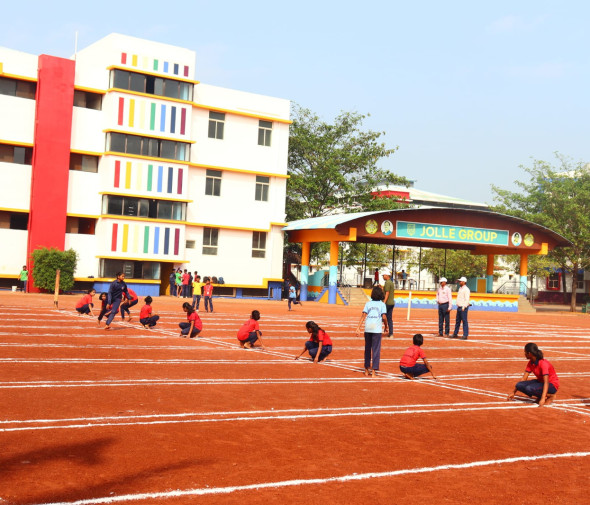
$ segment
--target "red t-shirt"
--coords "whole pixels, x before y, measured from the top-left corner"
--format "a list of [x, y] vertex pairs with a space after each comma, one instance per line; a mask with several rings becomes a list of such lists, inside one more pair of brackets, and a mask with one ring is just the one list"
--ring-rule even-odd
[[[322, 342], [322, 346], [332, 345], [332, 343], [331, 339], [327, 333], [323, 330], [320, 329], [318, 332], [318, 337], [317, 341]], [[315, 341], [312, 335], [309, 340], [311, 341]]]
[[93, 303], [92, 302], [92, 296], [89, 294], [85, 294], [78, 302], [75, 308], [80, 308], [87, 304]]
[[425, 354], [421, 347], [416, 345], [413, 345], [406, 350], [400, 361], [400, 366], [409, 367], [413, 367], [416, 363], [419, 358], [425, 358]]
[[551, 363], [545, 359], [542, 359], [535, 362], [531, 360], [527, 365], [526, 372], [533, 373], [536, 377], [537, 381], [543, 383], [543, 376], [548, 375], [549, 383], [554, 385], [557, 390], [559, 387], [559, 380], [553, 367]]
[[132, 289], [128, 288], [128, 291], [129, 297], [125, 297], [129, 299], [129, 301], [134, 301], [138, 299], [138, 297], [137, 295]]
[[196, 311], [189, 314], [187, 312], [187, 320], [189, 323], [194, 320], [194, 328], [201, 330], [202, 330], [202, 321], [198, 315]]
[[205, 284], [203, 288], [203, 295], [206, 296], [212, 296], [213, 288], [214, 287], [210, 284]]
[[253, 319], [249, 319], [246, 323], [245, 322], [238, 332], [237, 336], [238, 340], [243, 341], [247, 339], [250, 333], [259, 330], [259, 325], [258, 321]]
[[140, 313], [140, 319], [144, 319], [150, 317], [152, 312], [152, 308], [151, 305], [148, 305], [146, 304], [141, 308]]
[[182, 275], [182, 284], [184, 285], [188, 285], [189, 283], [190, 275], [187, 273], [186, 273]]

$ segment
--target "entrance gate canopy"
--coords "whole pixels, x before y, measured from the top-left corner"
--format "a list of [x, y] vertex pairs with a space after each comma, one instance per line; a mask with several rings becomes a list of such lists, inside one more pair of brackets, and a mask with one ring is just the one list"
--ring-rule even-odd
[[302, 243], [328, 241], [407, 245], [407, 246], [470, 250], [474, 254], [488, 254], [501, 255], [514, 254], [525, 255], [545, 254], [554, 248], [572, 246], [569, 241], [554, 231], [526, 220], [485, 210], [462, 209], [433, 207], [434, 208], [407, 209], [341, 214], [300, 220], [289, 223], [284, 229], [287, 233], [289, 241]]

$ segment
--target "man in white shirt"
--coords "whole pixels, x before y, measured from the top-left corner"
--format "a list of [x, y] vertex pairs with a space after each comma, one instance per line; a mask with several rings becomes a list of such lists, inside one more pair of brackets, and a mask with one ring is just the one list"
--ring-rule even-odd
[[437, 291], [436, 297], [436, 301], [438, 305], [439, 327], [439, 336], [443, 336], [443, 321], [444, 323], [445, 336], [449, 338], [450, 330], [450, 314], [452, 307], [452, 293], [450, 288], [447, 284], [447, 279], [443, 276], [439, 281], [440, 285]]
[[461, 323], [463, 323], [463, 335], [461, 338], [465, 340], [468, 338], [469, 330], [467, 315], [468, 315], [468, 309], [470, 305], [470, 291], [466, 284], [467, 280], [464, 276], [459, 279], [460, 287], [457, 296], [457, 305], [456, 322], [454, 332], [451, 338], [457, 338]]

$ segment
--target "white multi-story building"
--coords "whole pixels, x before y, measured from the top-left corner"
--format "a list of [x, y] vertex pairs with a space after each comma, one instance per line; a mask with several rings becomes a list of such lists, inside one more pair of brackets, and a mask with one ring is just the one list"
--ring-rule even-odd
[[42, 246], [76, 250], [79, 255], [76, 279], [94, 278], [98, 290], [120, 270], [144, 294], [164, 294], [171, 269], [181, 267], [206, 275], [220, 277], [236, 288], [271, 288], [281, 281], [290, 102], [285, 100], [212, 86], [195, 81], [195, 52], [185, 49], [113, 33], [77, 53], [72, 59], [32, 55], [0, 47], [0, 242], [0, 275], [5, 285], [13, 283], [32, 250]]

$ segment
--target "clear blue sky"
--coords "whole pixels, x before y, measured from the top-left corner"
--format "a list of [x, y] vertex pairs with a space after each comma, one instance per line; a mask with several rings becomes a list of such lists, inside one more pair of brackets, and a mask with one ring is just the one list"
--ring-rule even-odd
[[576, 161], [590, 161], [589, 148], [590, 2], [579, 0], [564, 2], [532, 0], [482, 2], [472, 1], [302, 1], [294, 2], [228, 0], [221, 2], [190, 0], [184, 2], [138, 1], [67, 2], [57, 1], [10, 2], [2, 7], [3, 28], [0, 32], [0, 45], [35, 54], [44, 53], [67, 57], [74, 53], [74, 33], [78, 31], [80, 49], [113, 31], [188, 48], [197, 52], [197, 80], [210, 84], [290, 99], [330, 120], [343, 110], [370, 114], [365, 127], [386, 132], [385, 142], [400, 149], [382, 165], [415, 181], [417, 188], [477, 201], [492, 203], [491, 183], [512, 189], [514, 180], [525, 176], [517, 166], [530, 163], [530, 157], [552, 160], [554, 150], [570, 156]]

